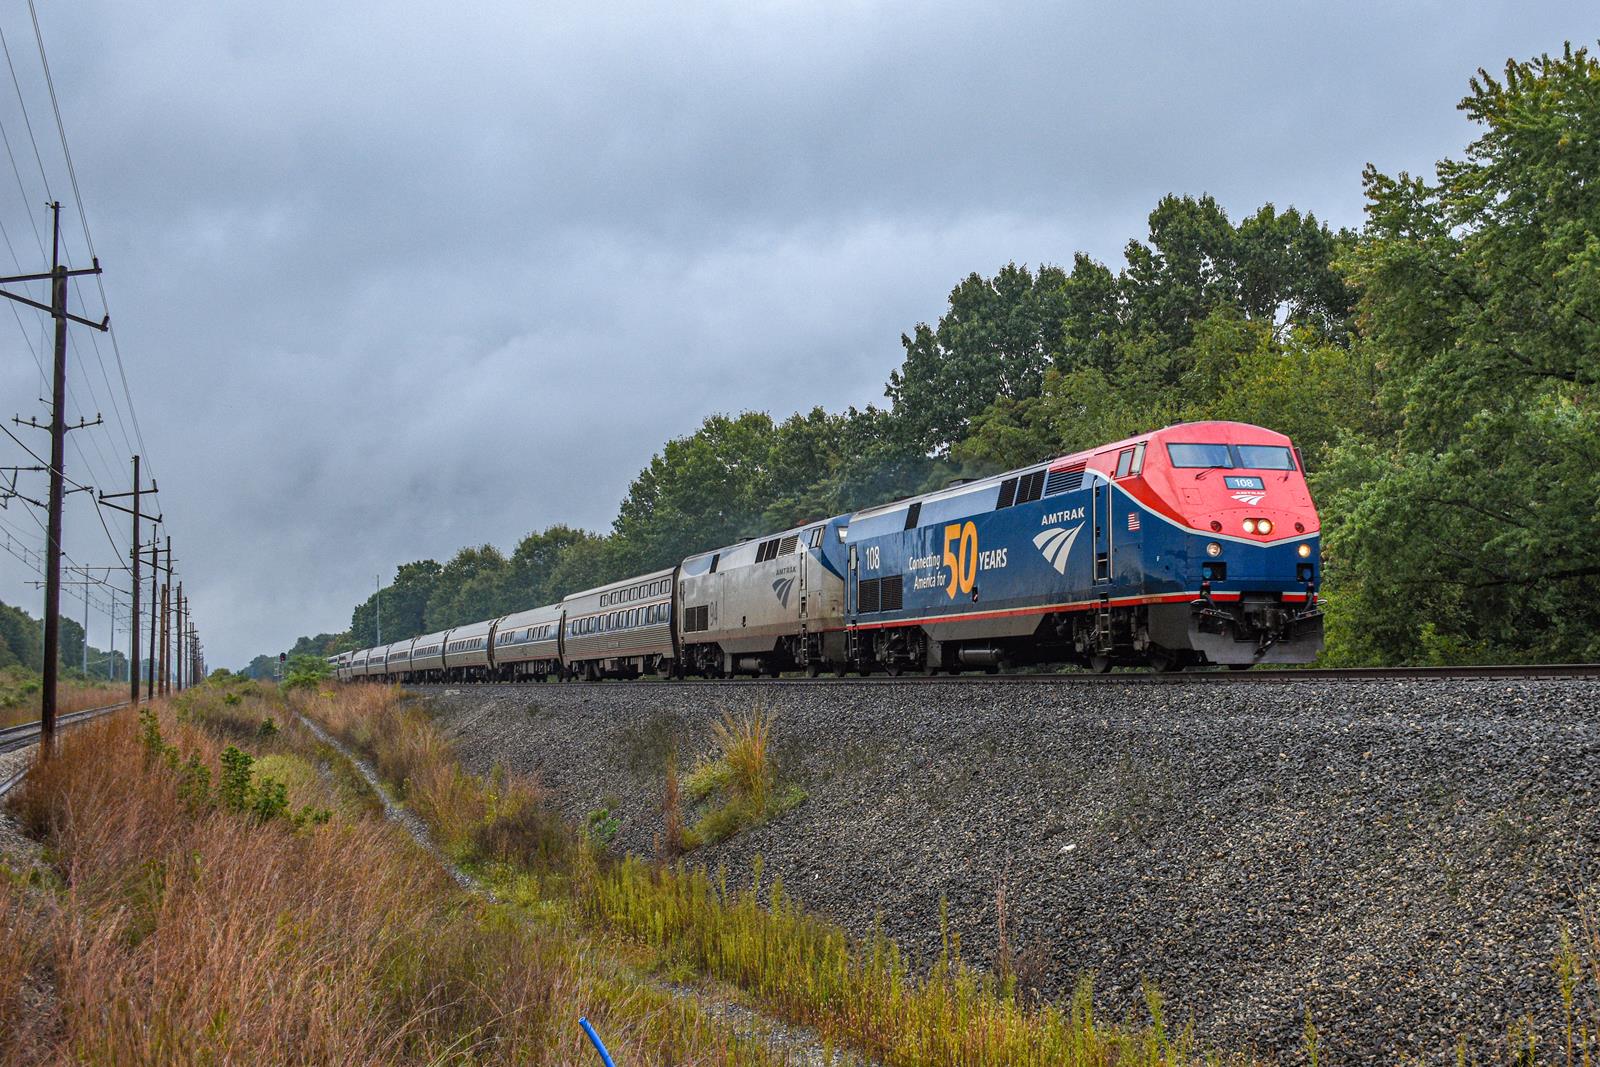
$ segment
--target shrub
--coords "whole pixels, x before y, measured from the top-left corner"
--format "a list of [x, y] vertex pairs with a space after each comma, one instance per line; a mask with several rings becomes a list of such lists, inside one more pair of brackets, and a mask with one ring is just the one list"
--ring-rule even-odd
[[757, 705], [743, 715], [735, 716], [731, 711], [725, 713], [721, 722], [713, 725], [713, 733], [722, 750], [722, 760], [727, 765], [733, 787], [758, 814], [764, 812], [774, 784], [775, 773], [769, 757], [768, 740], [770, 734], [771, 716], [762, 705]]
[[319, 684], [330, 676], [331, 670], [325, 659], [317, 656], [298, 654], [289, 659], [282, 687], [287, 691], [302, 689], [315, 690]]
[[614, 839], [620, 828], [620, 822], [607, 808], [603, 807], [590, 811], [585, 822], [585, 832], [593, 843], [601, 847], [609, 845]]
[[[669, 814], [667, 849], [672, 856], [703, 843], [717, 843], [794, 807], [804, 799], [804, 792], [794, 787], [778, 791], [776, 770], [770, 755], [771, 714], [760, 704], [740, 716], [728, 710], [712, 729], [720, 751], [714, 759], [698, 762], [685, 783], [685, 790], [693, 801], [714, 803], [702, 813], [693, 830], [685, 832], [680, 825], [674, 835]], [[675, 765], [669, 764], [669, 792], [674, 808], [677, 803]]]
[[217, 796], [219, 804], [226, 809], [238, 812], [244, 812], [251, 802], [252, 757], [230, 744], [221, 754], [222, 769]]

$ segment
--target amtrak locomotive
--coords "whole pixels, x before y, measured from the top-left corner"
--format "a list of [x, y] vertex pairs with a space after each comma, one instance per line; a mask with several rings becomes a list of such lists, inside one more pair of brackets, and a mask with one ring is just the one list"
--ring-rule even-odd
[[691, 556], [675, 567], [575, 594], [556, 604], [331, 659], [339, 678], [408, 682], [752, 674], [995, 670], [1034, 664], [1075, 663], [1099, 672], [1123, 664], [1158, 668], [1308, 663], [1322, 648], [1320, 529], [1298, 452], [1284, 435], [1244, 423], [1206, 422], [1179, 425], [1008, 473], [806, 525]]

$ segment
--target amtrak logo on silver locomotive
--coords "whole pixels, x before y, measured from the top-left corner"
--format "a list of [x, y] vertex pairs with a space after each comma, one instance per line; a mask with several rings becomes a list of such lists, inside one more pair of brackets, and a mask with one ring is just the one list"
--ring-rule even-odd
[[782, 606], [786, 609], [795, 580], [793, 576], [779, 578], [772, 583], [772, 587]]

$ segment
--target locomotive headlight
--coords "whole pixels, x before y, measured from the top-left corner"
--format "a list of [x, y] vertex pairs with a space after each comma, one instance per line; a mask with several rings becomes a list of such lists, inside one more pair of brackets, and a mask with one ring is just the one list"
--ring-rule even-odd
[[1269, 534], [1273, 528], [1272, 522], [1269, 519], [1263, 518], [1257, 521], [1257, 532], [1263, 535]]
[[1221, 555], [1222, 547], [1219, 542], [1209, 542], [1206, 547], [1206, 552], [1208, 556], [1217, 557]]
[[1242, 525], [1244, 532], [1248, 534], [1255, 534], [1257, 527], [1256, 521], [1252, 518], [1247, 518], [1243, 520]]
[[1298, 546], [1297, 553], [1302, 558], [1309, 558], [1311, 551], [1311, 547], [1309, 543], [1303, 543]]

